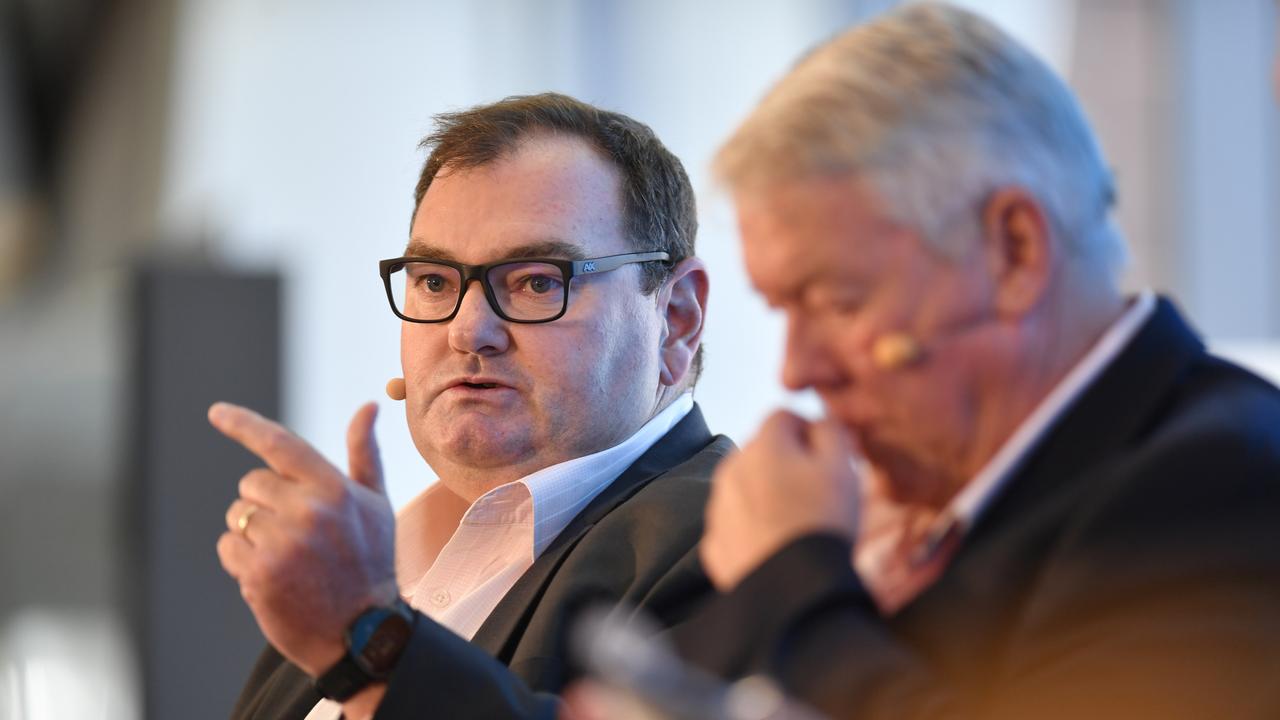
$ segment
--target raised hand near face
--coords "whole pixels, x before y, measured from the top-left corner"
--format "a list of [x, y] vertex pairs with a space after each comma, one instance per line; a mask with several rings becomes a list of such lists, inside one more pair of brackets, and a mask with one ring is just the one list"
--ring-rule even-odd
[[373, 432], [378, 407], [371, 402], [358, 409], [348, 429], [349, 476], [344, 475], [308, 444], [278, 424], [242, 407], [220, 402], [211, 407], [208, 416], [214, 427], [262, 459], [268, 467], [252, 470], [239, 481], [239, 495], [226, 512], [228, 530], [218, 539], [217, 550], [224, 569], [239, 583], [242, 594], [267, 640], [284, 656], [313, 677], [322, 674], [345, 654], [343, 633], [354, 618], [371, 605], [392, 603], [397, 593], [394, 566], [394, 514], [385, 493], [379, 454]]
[[700, 546], [700, 558], [709, 577], [720, 591], [730, 590], [767, 558], [794, 539], [816, 532], [833, 532], [854, 539], [859, 526], [860, 480], [852, 465], [853, 450], [843, 428], [829, 420], [811, 423], [787, 411], [778, 411], [766, 420], [756, 437], [739, 452], [723, 461], [716, 471], [706, 515], [706, 528]]

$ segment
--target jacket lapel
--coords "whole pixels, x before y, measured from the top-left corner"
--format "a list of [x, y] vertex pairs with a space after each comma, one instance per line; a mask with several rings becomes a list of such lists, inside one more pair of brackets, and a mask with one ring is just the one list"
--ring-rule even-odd
[[[1102, 459], [1109, 457], [1144, 431], [1172, 386], [1204, 352], [1204, 346], [1167, 299], [1159, 298], [1155, 311], [1131, 342], [1102, 373], [1049, 432], [1042, 445], [1029, 456], [1004, 494], [994, 502], [989, 514], [993, 520], [1025, 502], [1032, 502], [1055, 489], [1086, 475], [1090, 467]], [[973, 539], [989, 524], [985, 514], [973, 530]]]
[[1036, 579], [1036, 571], [1059, 538], [1063, 523], [1077, 504], [1109, 479], [1105, 467], [1156, 421], [1178, 379], [1205, 353], [1202, 344], [1168, 301], [1160, 298], [1155, 311], [1131, 342], [1081, 395], [1028, 456], [966, 534], [943, 575], [891, 620], [897, 631], [923, 645], [944, 636], [952, 639], [939, 662], [960, 667], [1001, 639], [1001, 630], [1020, 609], [1024, 593]]
[[[983, 589], [997, 586], [1010, 587], [1026, 568], [1036, 567], [1056, 536], [1065, 511], [1093, 489], [1099, 474], [1093, 470], [1141, 435], [1157, 416], [1174, 384], [1204, 352], [1202, 344], [1168, 301], [1161, 297], [1154, 312], [1130, 343], [1079, 397], [1017, 469], [966, 534], [945, 574], [897, 616], [907, 625], [922, 617], [950, 617], [944, 606], [969, 605], [956, 601], [988, 596]], [[993, 623], [1012, 609], [988, 599], [982, 610]], [[985, 622], [974, 622], [975, 633], [984, 632]], [[1009, 592], [1005, 600], [1016, 602], [1016, 593]], [[973, 643], [990, 641], [976, 636]]]
[[593, 500], [556, 538], [497, 605], [472, 639], [473, 643], [488, 651], [504, 663], [508, 662], [521, 635], [546, 588], [569, 553], [579, 541], [597, 522], [659, 475], [687, 460], [711, 442], [712, 437], [696, 403], [691, 411]]

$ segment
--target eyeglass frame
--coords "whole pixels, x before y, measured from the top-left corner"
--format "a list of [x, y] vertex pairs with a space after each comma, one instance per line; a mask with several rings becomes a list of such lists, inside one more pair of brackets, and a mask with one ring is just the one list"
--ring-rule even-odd
[[[610, 272], [628, 264], [670, 260], [670, 255], [664, 251], [627, 253], [576, 260], [542, 257], [506, 259], [478, 265], [472, 265], [424, 256], [406, 256], [380, 260], [379, 268], [389, 303], [395, 315], [403, 321], [426, 324], [448, 322], [455, 318], [472, 280], [478, 281], [490, 307], [498, 317], [508, 322], [523, 324], [540, 324], [554, 321], [564, 316], [567, 311], [572, 280], [576, 277]], [[542, 263], [559, 267], [564, 281], [563, 299], [560, 311], [551, 318], [533, 320], [511, 318], [502, 310], [487, 277], [487, 273], [495, 267], [520, 263]], [[459, 272], [461, 285], [455, 307], [448, 316], [436, 320], [425, 320], [406, 316], [396, 305], [391, 283], [391, 275], [409, 263], [429, 263], [453, 268]]]

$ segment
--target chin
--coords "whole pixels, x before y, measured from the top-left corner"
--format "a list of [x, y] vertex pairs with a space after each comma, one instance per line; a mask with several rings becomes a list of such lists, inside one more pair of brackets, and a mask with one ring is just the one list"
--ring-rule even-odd
[[498, 467], [510, 465], [527, 456], [533, 441], [527, 431], [529, 426], [511, 422], [508, 418], [481, 417], [466, 417], [438, 425], [447, 429], [442, 432], [431, 433], [424, 444], [431, 447], [434, 455], [448, 459], [451, 463], [477, 467]]
[[880, 481], [880, 487], [890, 500], [898, 504], [935, 506], [943, 507], [949, 499], [949, 490], [941, 485], [941, 476], [907, 449], [868, 439], [863, 441], [863, 448], [868, 461], [873, 466]]

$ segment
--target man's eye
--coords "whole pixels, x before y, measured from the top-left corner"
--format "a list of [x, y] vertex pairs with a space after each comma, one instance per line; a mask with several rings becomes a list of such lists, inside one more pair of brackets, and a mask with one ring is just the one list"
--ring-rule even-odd
[[830, 314], [835, 316], [846, 317], [858, 314], [864, 307], [866, 298], [861, 294], [841, 293], [843, 294], [817, 295], [807, 299], [810, 312], [817, 314]]
[[861, 309], [862, 303], [856, 299], [845, 298], [834, 301], [829, 305], [829, 309], [837, 315], [846, 316], [854, 315]]
[[446, 281], [441, 275], [427, 275], [420, 279], [420, 284], [432, 292], [440, 292], [444, 290], [446, 286]]
[[560, 284], [558, 279], [547, 275], [530, 275], [523, 279], [522, 284], [523, 288], [537, 294], [541, 294], [556, 291]]

